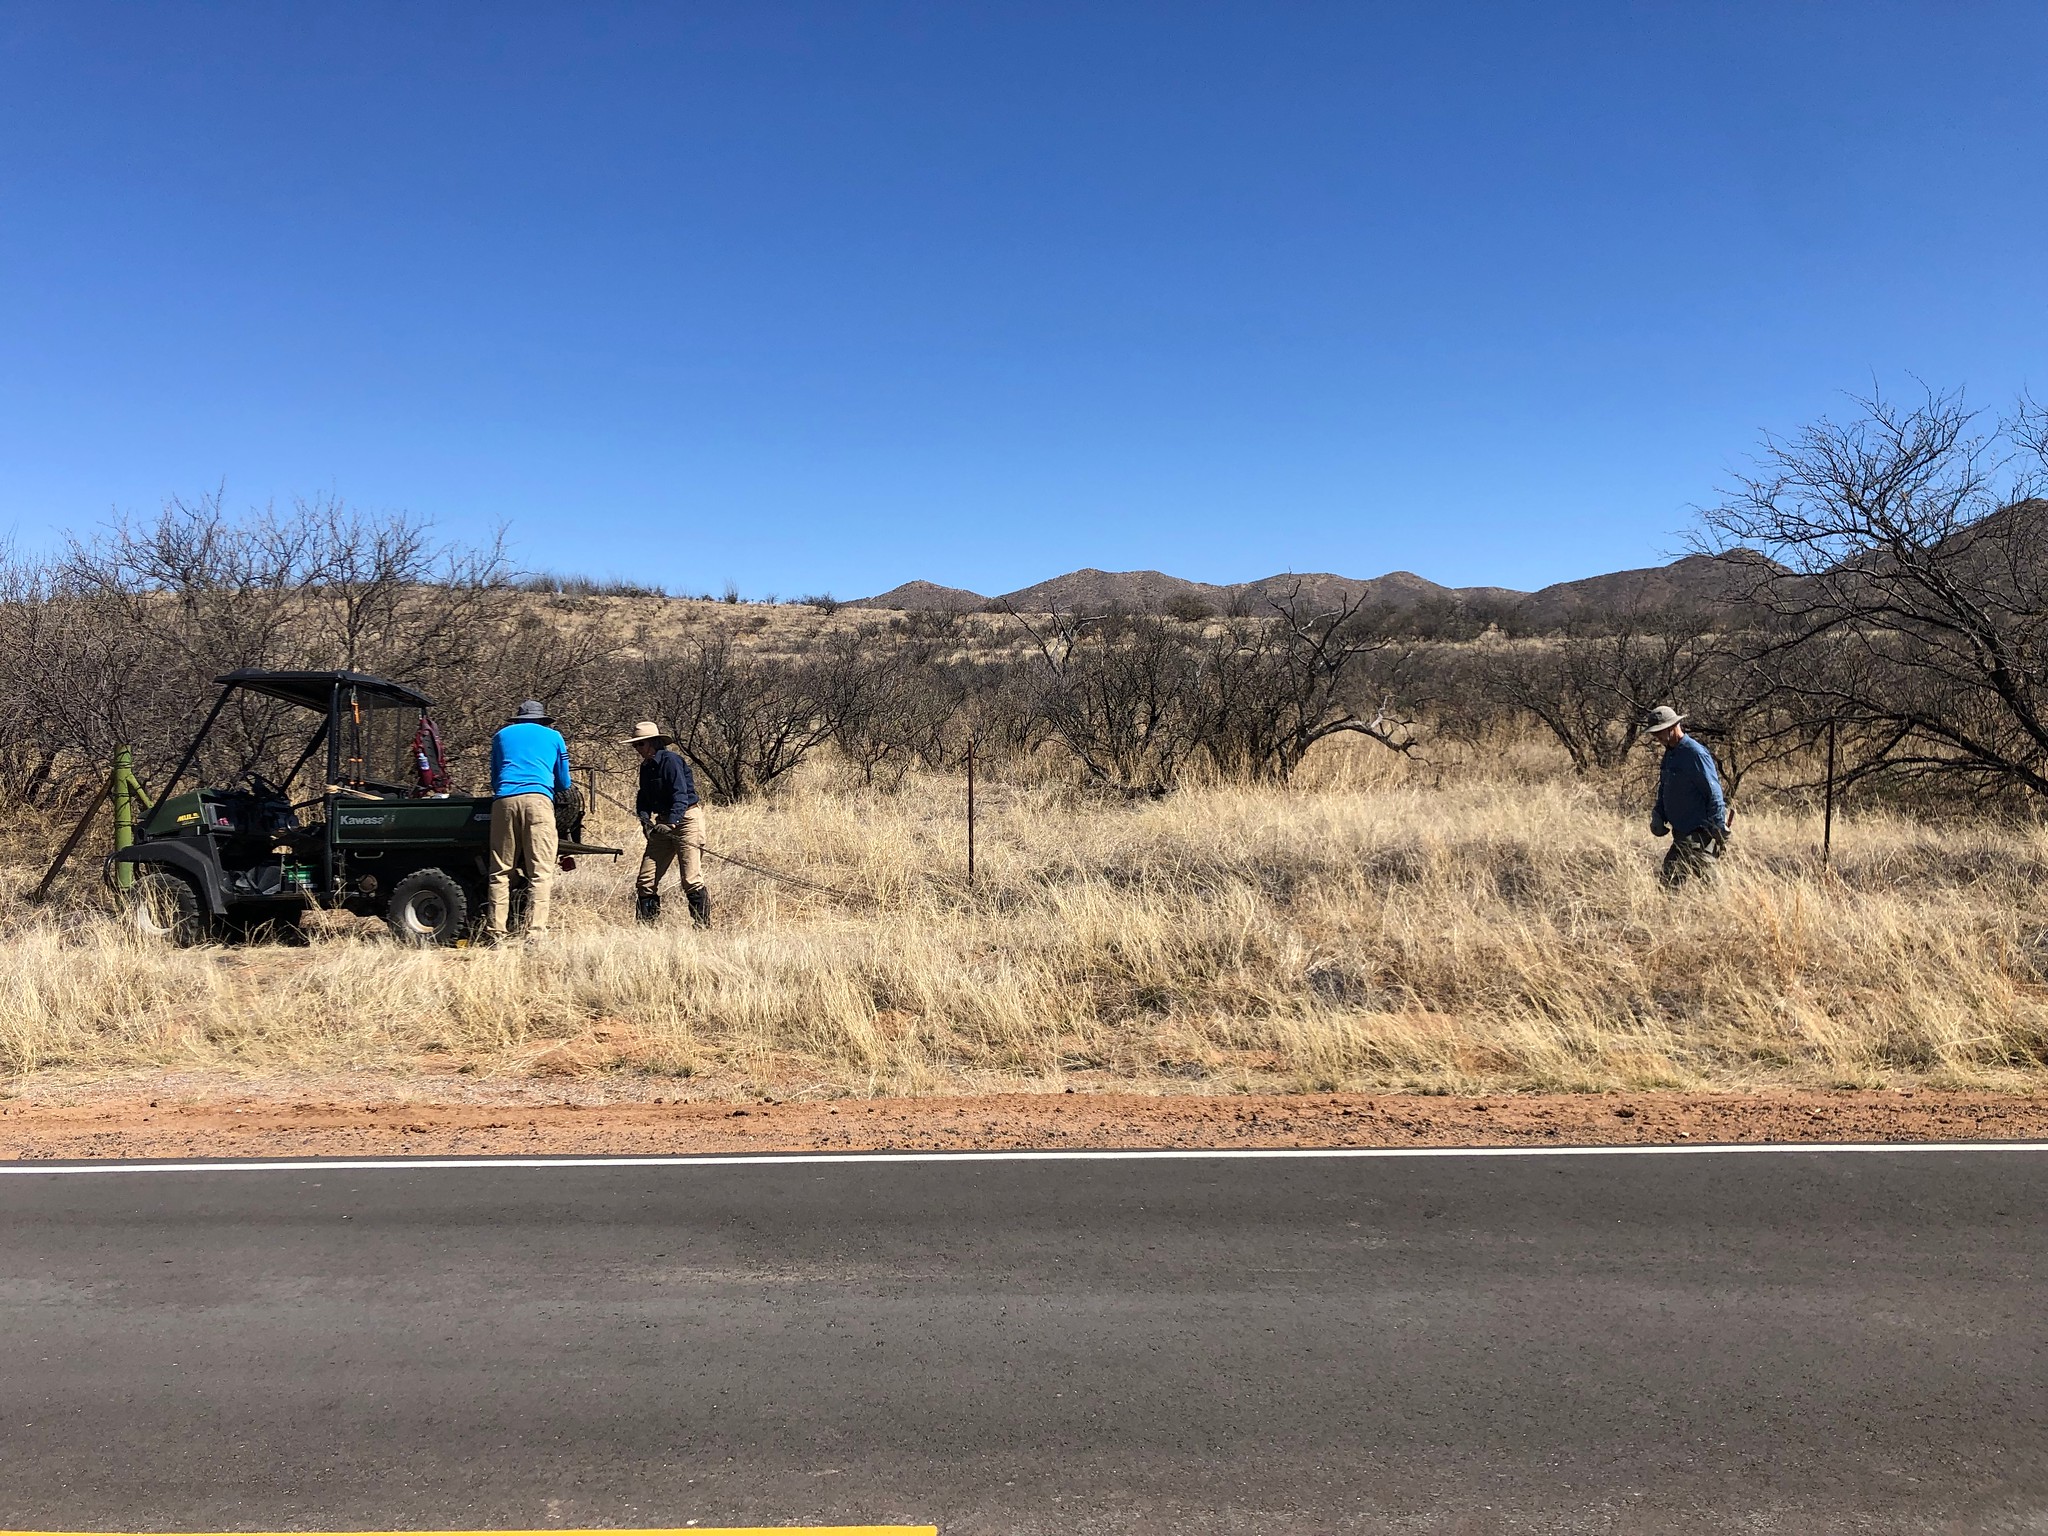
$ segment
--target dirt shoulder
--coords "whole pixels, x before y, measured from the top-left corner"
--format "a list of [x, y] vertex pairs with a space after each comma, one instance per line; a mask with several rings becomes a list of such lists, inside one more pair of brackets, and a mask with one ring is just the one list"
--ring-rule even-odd
[[368, 1098], [240, 1096], [214, 1092], [191, 1098], [96, 1095], [71, 1102], [0, 1101], [0, 1160], [353, 1156], [664, 1154], [873, 1150], [959, 1151], [1034, 1148], [1369, 1147], [2048, 1139], [2048, 1097], [1924, 1091], [1833, 1093], [1521, 1095], [1468, 1098], [1412, 1095], [1158, 1096], [1094, 1092], [946, 1098], [755, 1103], [377, 1102]]

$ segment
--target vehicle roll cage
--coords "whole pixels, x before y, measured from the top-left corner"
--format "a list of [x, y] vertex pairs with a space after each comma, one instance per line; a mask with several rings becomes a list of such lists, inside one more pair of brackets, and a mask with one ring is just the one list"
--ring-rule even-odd
[[[416, 707], [424, 717], [433, 702], [415, 689], [382, 677], [351, 671], [267, 671], [242, 669], [214, 678], [222, 690], [154, 802], [168, 797], [189, 770], [224, 709], [237, 692], [255, 693], [322, 714], [322, 720], [279, 787], [286, 790], [324, 743], [327, 749], [326, 784], [359, 787], [369, 783], [362, 773], [364, 712]], [[438, 738], [428, 731], [421, 734], [432, 741], [438, 757]], [[344, 765], [353, 765], [354, 777], [344, 778]], [[344, 724], [350, 752], [343, 753]], [[437, 761], [431, 766], [438, 774], [442, 765]]]

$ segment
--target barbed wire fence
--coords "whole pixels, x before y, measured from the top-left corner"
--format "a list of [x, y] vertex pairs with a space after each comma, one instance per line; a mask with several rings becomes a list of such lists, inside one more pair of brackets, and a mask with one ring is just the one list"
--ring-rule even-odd
[[[707, 842], [702, 851], [705, 856], [786, 885], [873, 907], [883, 904], [873, 893], [833, 886], [769, 867], [711, 847]], [[618, 771], [591, 765], [573, 769], [586, 774], [586, 791], [593, 801], [602, 800], [630, 816], [639, 815], [635, 808], [601, 787], [597, 781], [598, 775]]]

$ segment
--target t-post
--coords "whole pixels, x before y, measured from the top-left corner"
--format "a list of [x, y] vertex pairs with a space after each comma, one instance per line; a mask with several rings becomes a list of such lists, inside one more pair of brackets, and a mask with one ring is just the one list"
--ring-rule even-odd
[[967, 881], [971, 890], [975, 883], [976, 861], [975, 843], [976, 819], [976, 776], [977, 742], [976, 737], [971, 731], [965, 757], [967, 808]]

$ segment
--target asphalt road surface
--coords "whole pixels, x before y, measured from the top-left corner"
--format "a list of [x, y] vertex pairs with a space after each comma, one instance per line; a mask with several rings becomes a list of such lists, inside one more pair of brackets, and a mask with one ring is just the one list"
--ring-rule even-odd
[[0, 1176], [0, 1526], [49, 1530], [375, 1529], [930, 1521], [958, 1533], [1593, 1531], [2048, 1531], [2048, 1154], [2019, 1151], [1755, 1154], [819, 1163]]

